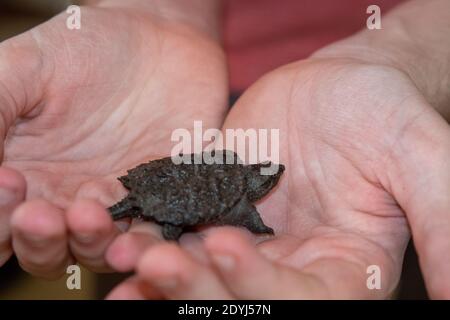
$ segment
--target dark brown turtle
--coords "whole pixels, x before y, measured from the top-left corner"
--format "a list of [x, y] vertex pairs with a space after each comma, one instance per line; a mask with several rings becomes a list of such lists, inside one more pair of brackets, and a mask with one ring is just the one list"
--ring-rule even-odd
[[[273, 229], [265, 225], [255, 207], [252, 203], [264, 197], [277, 183], [284, 170], [284, 165], [279, 165], [276, 173], [272, 175], [261, 175], [261, 168], [271, 166], [270, 162], [244, 166], [239, 158], [234, 152], [213, 151], [208, 153], [184, 155], [191, 163], [174, 164], [171, 157], [155, 160], [138, 166], [128, 171], [127, 175], [117, 178], [130, 191], [127, 196], [109, 209], [114, 220], [129, 217], [141, 218], [157, 222], [162, 225], [162, 233], [165, 239], [178, 239], [184, 229], [204, 225], [225, 225], [242, 226], [255, 233], [266, 233], [273, 234]], [[204, 155], [218, 159], [223, 159], [221, 163], [205, 164]], [[195, 164], [193, 160], [197, 160], [199, 164]]]

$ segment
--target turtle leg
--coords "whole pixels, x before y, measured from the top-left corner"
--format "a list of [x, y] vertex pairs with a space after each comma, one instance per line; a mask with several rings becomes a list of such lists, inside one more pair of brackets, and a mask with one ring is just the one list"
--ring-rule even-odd
[[272, 234], [274, 233], [273, 229], [265, 225], [262, 220], [254, 205], [245, 196], [225, 215], [220, 218], [217, 224], [225, 225], [242, 226], [246, 228], [250, 231], [257, 234], [264, 233]]
[[164, 238], [164, 239], [169, 240], [178, 240], [178, 239], [183, 231], [183, 228], [181, 227], [166, 223], [162, 227], [162, 234]]
[[140, 216], [140, 210], [137, 208], [130, 205], [130, 202], [126, 196], [125, 198], [120, 201], [114, 205], [108, 208], [108, 210], [112, 216], [113, 220], [116, 220], [127, 217], [136, 217]]

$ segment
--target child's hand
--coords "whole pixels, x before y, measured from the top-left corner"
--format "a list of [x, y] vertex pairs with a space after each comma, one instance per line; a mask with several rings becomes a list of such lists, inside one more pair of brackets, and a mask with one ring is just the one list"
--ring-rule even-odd
[[[205, 127], [221, 127], [227, 107], [227, 81], [224, 54], [214, 37], [192, 25], [168, 18], [172, 14], [179, 17], [172, 8], [161, 17], [158, 10], [152, 11], [145, 8], [129, 7], [122, 1], [102, 1], [99, 7], [81, 7], [81, 30], [66, 29], [67, 14], [62, 14], [28, 32], [0, 44], [0, 133], [2, 137], [2, 167], [0, 171], [0, 193], [2, 200], [0, 214], [0, 265], [4, 263], [14, 251], [22, 267], [33, 274], [50, 278], [57, 277], [65, 272], [66, 265], [76, 260], [96, 271], [106, 271], [110, 269], [104, 258], [105, 252], [120, 233], [104, 208], [119, 200], [126, 193], [116, 178], [135, 165], [170, 153], [172, 145], [170, 137], [175, 128], [192, 128], [194, 120], [202, 120]], [[116, 267], [123, 271], [132, 266], [140, 250], [158, 239], [159, 230], [148, 230], [142, 226], [132, 226], [132, 231], [116, 240], [110, 258], [121, 261]], [[151, 235], [151, 239], [141, 237], [143, 233]], [[121, 250], [121, 244], [126, 244], [127, 251]], [[93, 201], [84, 198], [100, 200], [101, 204]]]
[[[234, 298], [245, 299], [386, 298], [392, 294], [400, 278], [403, 256], [409, 238], [408, 219], [419, 253], [431, 296], [450, 299], [450, 277], [445, 277], [450, 262], [448, 258], [450, 167], [450, 126], [426, 101], [413, 83], [404, 73], [389, 67], [364, 63], [349, 59], [312, 59], [286, 66], [264, 77], [249, 89], [232, 109], [223, 128], [280, 128], [281, 162], [287, 166], [278, 188], [256, 205], [266, 224], [275, 229], [275, 236], [257, 244], [233, 230], [211, 230], [202, 245], [197, 243], [197, 248], [204, 248], [203, 258], [194, 258], [190, 251], [171, 244], [160, 244], [148, 249], [137, 265], [137, 276], [111, 293], [110, 298], [127, 297], [147, 297], [139, 288], [151, 289], [152, 296], [181, 299]], [[370, 290], [366, 284], [373, 264], [381, 270], [381, 290]]]

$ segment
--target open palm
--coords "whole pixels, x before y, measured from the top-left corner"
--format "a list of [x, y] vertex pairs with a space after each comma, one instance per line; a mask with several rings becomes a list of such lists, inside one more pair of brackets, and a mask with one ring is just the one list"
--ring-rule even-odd
[[[151, 14], [129, 9], [83, 8], [81, 30], [68, 30], [65, 25], [67, 16], [62, 14], [33, 30], [0, 44], [0, 94], [3, 135], [5, 139], [1, 176], [2, 185], [14, 190], [13, 204], [4, 205], [1, 224], [5, 225], [12, 208], [26, 199], [15, 211], [11, 219], [14, 250], [24, 268], [39, 275], [57, 275], [70, 258], [67, 242], [69, 232], [80, 238], [71, 240], [71, 245], [84, 261], [95, 269], [103, 269], [102, 253], [107, 244], [112, 240], [115, 228], [105, 215], [100, 205], [89, 201], [73, 202], [78, 199], [88, 198], [100, 200], [104, 207], [120, 199], [124, 192], [116, 177], [137, 164], [170, 153], [172, 130], [179, 128], [192, 128], [194, 120], [202, 120], [205, 127], [218, 127], [222, 123], [226, 106], [226, 78], [223, 54], [214, 41], [195, 29], [169, 22]], [[9, 236], [6, 230], [1, 237], [3, 247], [7, 246]], [[10, 253], [3, 251], [0, 258], [7, 259]], [[59, 213], [68, 210], [67, 217]], [[102, 243], [96, 246], [91, 243]]]
[[[289, 65], [273, 72], [260, 80], [248, 90], [232, 109], [225, 122], [224, 128], [280, 128], [281, 162], [286, 165], [286, 171], [277, 188], [257, 205], [266, 224], [274, 228], [276, 236], [259, 242], [255, 249], [250, 238], [233, 229], [226, 228], [210, 231], [203, 243], [197, 240], [197, 249], [206, 248], [206, 258], [196, 258], [173, 245], [167, 244], [152, 247], [144, 254], [137, 267], [137, 276], [117, 288], [110, 297], [128, 297], [214, 298], [274, 299], [297, 298], [386, 298], [394, 291], [399, 279], [404, 251], [409, 238], [408, 219], [420, 252], [422, 268], [426, 271], [444, 269], [445, 257], [437, 264], [436, 255], [440, 249], [442, 257], [447, 249], [441, 240], [445, 228], [439, 227], [439, 218], [445, 214], [446, 199], [441, 194], [449, 190], [450, 127], [427, 103], [406, 75], [389, 67], [367, 64], [354, 60], [317, 58]], [[426, 278], [431, 294], [445, 297], [445, 282], [435, 278]], [[375, 271], [381, 274], [381, 289], [370, 290], [366, 280]], [[426, 218], [433, 213], [434, 220]]]

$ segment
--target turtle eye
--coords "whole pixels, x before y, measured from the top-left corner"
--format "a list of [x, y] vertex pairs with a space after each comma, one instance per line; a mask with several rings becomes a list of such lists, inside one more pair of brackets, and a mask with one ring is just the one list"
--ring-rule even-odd
[[267, 176], [267, 178], [261, 185], [261, 187], [265, 189], [267, 188], [271, 188], [272, 184], [273, 186], [273, 181], [272, 176]]

